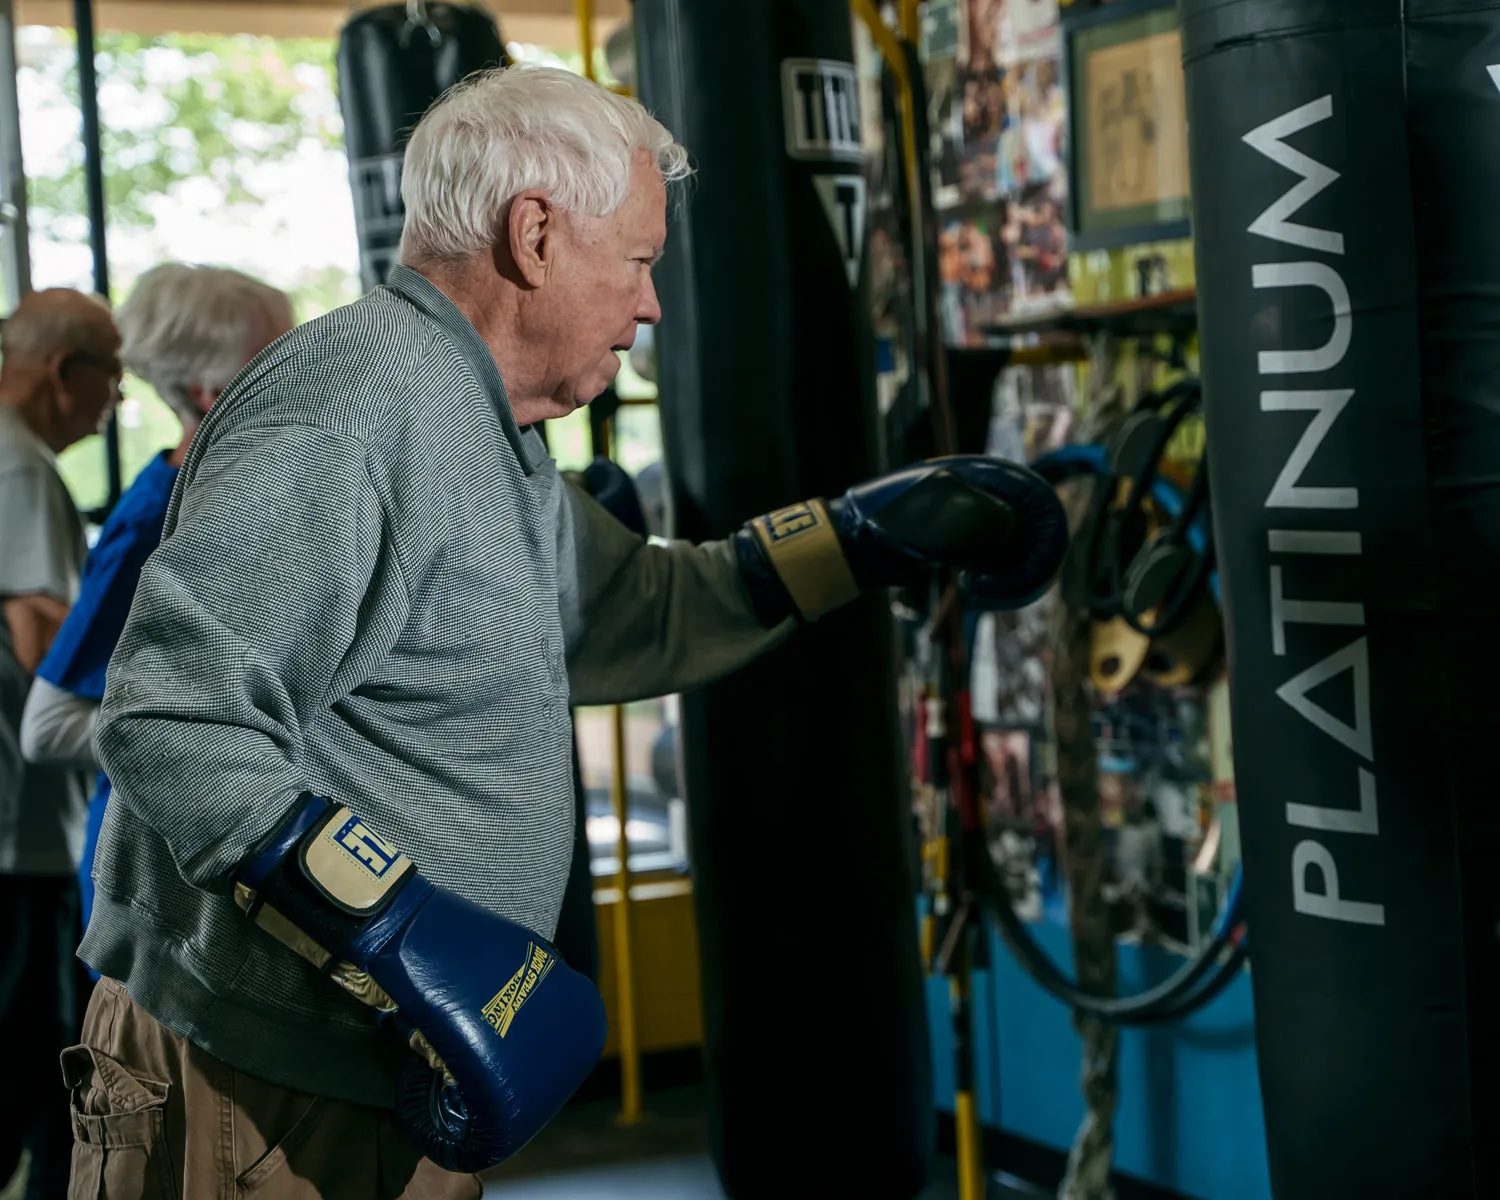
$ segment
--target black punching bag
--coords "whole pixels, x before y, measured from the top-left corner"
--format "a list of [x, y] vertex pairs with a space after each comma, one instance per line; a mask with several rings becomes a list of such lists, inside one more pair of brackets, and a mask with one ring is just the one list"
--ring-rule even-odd
[[1234, 746], [1261, 1079], [1273, 1192], [1278, 1200], [1464, 1198], [1498, 1195], [1496, 1039], [1500, 840], [1492, 785], [1493, 697], [1500, 653], [1490, 628], [1500, 543], [1500, 131], [1500, 23], [1495, 5], [1418, 0], [1181, 0], [1208, 445], [1229, 644]]
[[384, 282], [396, 257], [404, 216], [400, 187], [404, 141], [425, 111], [442, 92], [475, 70], [508, 64], [499, 29], [490, 14], [475, 5], [415, 0], [408, 4], [364, 9], [353, 16], [341, 30], [337, 58], [338, 85], [360, 252], [361, 284], [366, 291]]
[[[886, 596], [875, 594], [814, 625], [747, 670], [682, 700], [683, 755], [703, 977], [712, 1151], [723, 1187], [736, 1200], [811, 1195], [906, 1200], [921, 1191], [930, 1161], [935, 1121], [915, 914], [909, 810], [897, 730], [892, 626]], [[727, 26], [721, 0], [636, 0], [640, 96], [692, 153], [697, 173], [669, 230], [668, 253], [655, 272], [664, 314], [658, 334], [661, 404], [676, 537], [724, 538], [750, 517], [813, 495], [831, 496], [877, 472], [872, 351], [863, 270], [864, 193], [848, 0], [767, 0], [739, 7]]]

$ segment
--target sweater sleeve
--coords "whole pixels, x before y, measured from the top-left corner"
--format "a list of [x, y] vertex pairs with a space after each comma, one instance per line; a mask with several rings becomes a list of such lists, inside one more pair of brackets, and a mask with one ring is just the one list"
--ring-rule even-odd
[[[110, 668], [96, 736], [97, 751], [118, 800], [164, 839], [186, 881], [213, 890], [228, 890], [228, 873], [252, 846], [276, 826], [304, 786], [303, 732], [315, 715], [351, 692], [401, 631], [392, 605], [406, 611], [404, 584], [384, 540], [385, 518], [359, 441], [327, 430], [285, 425], [271, 430], [250, 428], [224, 435], [197, 458], [174, 500], [161, 546], [147, 563]], [[367, 601], [384, 615], [378, 623], [360, 620]]]
[[632, 533], [580, 487], [565, 480], [560, 501], [560, 570], [570, 685], [574, 704], [620, 702], [690, 690], [737, 670], [782, 642], [797, 627], [791, 619], [767, 629], [752, 607], [728, 542], [647, 541]]

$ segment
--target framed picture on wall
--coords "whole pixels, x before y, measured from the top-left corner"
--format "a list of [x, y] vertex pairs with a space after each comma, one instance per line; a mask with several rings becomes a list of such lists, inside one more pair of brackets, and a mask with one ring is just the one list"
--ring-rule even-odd
[[1070, 125], [1069, 200], [1070, 249], [1084, 251], [1190, 236], [1190, 200], [1185, 89], [1175, 0], [1115, 0], [1104, 5], [1062, 9], [1063, 67], [1066, 76]]

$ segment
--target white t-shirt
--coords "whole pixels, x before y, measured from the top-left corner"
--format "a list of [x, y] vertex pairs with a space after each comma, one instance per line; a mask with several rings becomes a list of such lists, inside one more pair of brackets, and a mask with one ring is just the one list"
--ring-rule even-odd
[[[82, 522], [58, 470], [51, 450], [29, 428], [12, 407], [0, 403], [0, 597], [44, 591], [69, 604], [75, 600], [87, 547]], [[30, 679], [15, 658], [8, 624], [0, 619], [0, 875], [71, 875], [78, 867], [86, 820], [89, 780], [84, 772], [25, 764], [20, 752], [19, 730]]]

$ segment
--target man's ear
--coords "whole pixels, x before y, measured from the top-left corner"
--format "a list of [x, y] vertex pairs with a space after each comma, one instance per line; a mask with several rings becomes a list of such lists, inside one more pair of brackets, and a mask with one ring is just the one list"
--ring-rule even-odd
[[545, 193], [533, 190], [521, 193], [512, 202], [508, 216], [507, 227], [510, 255], [518, 273], [528, 286], [541, 287], [550, 271], [556, 226], [556, 213]]
[[65, 404], [69, 393], [69, 385], [68, 376], [73, 365], [72, 360], [74, 356], [72, 352], [57, 352], [47, 359], [47, 377], [55, 396], [59, 402]]

